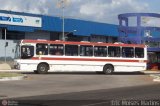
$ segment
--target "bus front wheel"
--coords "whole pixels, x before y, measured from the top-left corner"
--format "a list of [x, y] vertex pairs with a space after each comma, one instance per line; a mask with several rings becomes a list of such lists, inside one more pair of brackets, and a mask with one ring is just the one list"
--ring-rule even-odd
[[37, 72], [40, 74], [46, 74], [48, 72], [49, 68], [48, 64], [44, 63], [40, 63], [37, 68]]
[[103, 69], [103, 73], [106, 74], [112, 74], [114, 70], [114, 69], [113, 65], [109, 64], [108, 64], [104, 66]]

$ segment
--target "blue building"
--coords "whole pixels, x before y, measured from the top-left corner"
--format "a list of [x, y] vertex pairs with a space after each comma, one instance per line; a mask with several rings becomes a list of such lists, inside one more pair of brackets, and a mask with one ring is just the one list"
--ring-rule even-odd
[[129, 43], [144, 44], [148, 46], [148, 58], [150, 65], [151, 63], [150, 68], [158, 68], [158, 66], [160, 70], [160, 14], [154, 13], [124, 13], [126, 14], [121, 14], [118, 16], [119, 22], [119, 40], [125, 43]]
[[[1, 47], [0, 49], [1, 51], [0, 58], [5, 57], [4, 48], [6, 44], [4, 39], [6, 38], [8, 45], [6, 48], [7, 53], [7, 57], [15, 58], [14, 57], [15, 48], [17, 40], [26, 39], [36, 39], [57, 40], [61, 40], [62, 38], [62, 18], [60, 17], [49, 16], [43, 15], [26, 13], [0, 10], [0, 43]], [[110, 24], [94, 22], [90, 21], [75, 19], [65, 18], [65, 25], [64, 23], [65, 28], [64, 33], [65, 31], [65, 40], [70, 41], [82, 41], [101, 42], [116, 42], [118, 37], [118, 27], [119, 26]]]

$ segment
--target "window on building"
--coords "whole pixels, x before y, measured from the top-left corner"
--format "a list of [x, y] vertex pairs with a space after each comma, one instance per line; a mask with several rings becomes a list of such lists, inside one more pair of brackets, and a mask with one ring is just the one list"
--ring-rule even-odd
[[[13, 31], [6, 31], [6, 39], [13, 40], [20, 40], [25, 38], [25, 32]], [[5, 39], [5, 29], [2, 29], [2, 39]]]
[[134, 56], [134, 48], [132, 47], [122, 47], [122, 57], [127, 58], [133, 58]]
[[150, 47], [159, 47], [159, 42], [149, 42], [147, 41], [144, 43]]
[[91, 46], [81, 45], [80, 48], [80, 56], [93, 56], [93, 46]]
[[59, 40], [60, 38], [59, 39], [60, 33], [56, 32], [50, 32], [50, 40]]
[[94, 49], [94, 56], [99, 57], [106, 57], [107, 55], [107, 47], [103, 46], [95, 46]]
[[135, 50], [135, 57], [138, 58], [143, 58], [144, 56], [144, 48], [140, 48], [136, 47]]
[[108, 56], [111, 57], [120, 57], [120, 47], [109, 46], [108, 49]]
[[78, 56], [78, 45], [65, 45], [65, 55], [68, 56]]
[[113, 42], [117, 42], [118, 41], [118, 37], [112, 37]]
[[38, 43], [37, 45], [36, 43], [36, 54], [39, 55], [48, 55], [48, 44], [42, 44]]
[[61, 44], [50, 44], [49, 49], [49, 54], [52, 55], [63, 55], [64, 53], [63, 49], [64, 51], [64, 46]]

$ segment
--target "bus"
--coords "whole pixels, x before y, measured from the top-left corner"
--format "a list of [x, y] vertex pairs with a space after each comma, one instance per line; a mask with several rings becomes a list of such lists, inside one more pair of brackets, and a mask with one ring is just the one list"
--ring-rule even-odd
[[105, 74], [111, 74], [114, 72], [130, 72], [141, 71], [146, 70], [147, 58], [147, 48], [145, 45], [135, 44], [125, 44], [117, 42], [118, 43], [108, 43], [96, 42], [98, 43], [83, 41], [79, 42], [65, 41], [55, 40], [57, 41], [41, 40], [21, 40], [18, 47], [17, 46], [19, 52], [17, 52], [17, 59], [15, 59], [15, 65], [17, 69], [27, 71], [33, 71], [36, 73], [44, 74], [45, 73], [53, 71], [54, 72], [59, 72], [70, 71], [74, 72], [79, 71], [77, 72], [85, 71], [87, 72], [92, 71], [96, 71], [94, 72], [100, 71], [104, 73]]

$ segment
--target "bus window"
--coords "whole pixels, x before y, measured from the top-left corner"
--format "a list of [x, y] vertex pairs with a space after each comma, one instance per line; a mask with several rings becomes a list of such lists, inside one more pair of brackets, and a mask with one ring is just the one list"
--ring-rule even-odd
[[143, 58], [144, 56], [144, 48], [140, 48], [136, 47], [135, 50], [135, 57], [138, 58]]
[[99, 57], [106, 57], [107, 55], [107, 47], [103, 46], [95, 46], [94, 49], [94, 56]]
[[68, 56], [78, 56], [78, 45], [65, 45], [65, 55]]
[[49, 54], [52, 55], [63, 55], [63, 51], [64, 47], [62, 44], [50, 44], [49, 49]]
[[120, 47], [117, 47], [111, 46], [109, 47], [108, 48], [108, 56], [111, 57], [120, 57]]
[[133, 58], [134, 56], [134, 48], [132, 47], [122, 47], [122, 57], [127, 58]]
[[80, 48], [80, 56], [93, 56], [93, 46], [89, 46], [81, 45]]
[[48, 55], [48, 44], [36, 44], [36, 54], [39, 55]]
[[21, 45], [21, 58], [23, 59], [27, 59], [33, 57], [34, 53], [34, 46], [23, 45], [22, 47]]

